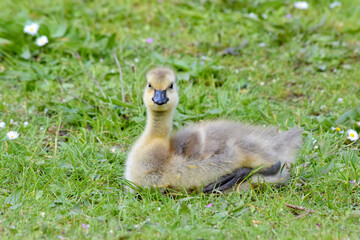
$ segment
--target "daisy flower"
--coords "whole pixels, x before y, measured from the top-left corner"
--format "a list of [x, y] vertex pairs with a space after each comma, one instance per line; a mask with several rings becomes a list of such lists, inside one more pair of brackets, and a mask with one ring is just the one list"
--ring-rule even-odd
[[5, 128], [6, 125], [5, 122], [0, 122], [0, 128]]
[[37, 34], [38, 31], [40, 26], [38, 25], [40, 24], [35, 23], [32, 23], [25, 25], [24, 29], [24, 33], [26, 33], [33, 36]]
[[354, 141], [358, 140], [359, 136], [357, 132], [355, 130], [351, 129], [350, 129], [348, 130], [347, 131], [347, 135], [348, 133], [347, 139], [351, 140], [349, 141]]
[[7, 136], [9, 140], [13, 140], [19, 137], [19, 133], [18, 133], [15, 131], [11, 131], [7, 133]]
[[331, 127], [331, 130], [334, 131], [340, 132], [341, 129], [338, 127]]
[[47, 37], [46, 36], [42, 36], [36, 39], [36, 44], [39, 46], [43, 46], [49, 42]]
[[294, 3], [294, 7], [298, 9], [304, 10], [308, 9], [309, 6], [307, 2], [303, 1], [299, 1]]

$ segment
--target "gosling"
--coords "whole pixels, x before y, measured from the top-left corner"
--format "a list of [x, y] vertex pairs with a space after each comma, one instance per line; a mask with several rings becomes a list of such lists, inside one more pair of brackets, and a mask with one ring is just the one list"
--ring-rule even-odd
[[[290, 178], [290, 169], [296, 158], [296, 153], [302, 142], [301, 129], [295, 128], [285, 132], [278, 133], [276, 128], [265, 128], [223, 120], [219, 121], [205, 122], [186, 127], [172, 135], [172, 125], [174, 112], [179, 100], [175, 74], [172, 70], [165, 68], [156, 68], [146, 73], [147, 83], [144, 92], [143, 99], [147, 109], [147, 118], [146, 127], [144, 131], [132, 147], [126, 162], [125, 178], [136, 186], [148, 188], [169, 188], [177, 190], [196, 191], [202, 191], [208, 193], [215, 191], [229, 192], [235, 189], [247, 189], [254, 184], [260, 184], [264, 182], [273, 183], [284, 183]], [[256, 173], [249, 177], [253, 169], [262, 169]]]

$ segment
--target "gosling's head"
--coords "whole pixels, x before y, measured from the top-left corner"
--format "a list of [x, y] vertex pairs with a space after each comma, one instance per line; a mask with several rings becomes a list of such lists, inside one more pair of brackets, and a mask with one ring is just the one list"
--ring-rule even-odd
[[171, 110], [175, 108], [178, 102], [178, 94], [175, 79], [176, 81], [175, 73], [171, 69], [165, 68], [156, 68], [149, 71], [146, 76], [147, 80], [147, 85], [144, 92], [144, 102], [148, 109], [152, 111], [167, 111]]

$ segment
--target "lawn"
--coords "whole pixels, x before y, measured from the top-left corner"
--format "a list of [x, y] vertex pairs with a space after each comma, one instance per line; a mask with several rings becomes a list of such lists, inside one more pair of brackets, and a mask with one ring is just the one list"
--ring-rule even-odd
[[[0, 7], [0, 238], [5, 239], [271, 239], [358, 239], [360, 235], [360, 140], [352, 141], [347, 138], [349, 129], [360, 132], [360, 2], [349, 0], [336, 4], [331, 1], [309, 1], [307, 10], [296, 8], [293, 1], [231, 0], [197, 1], [135, 1], [59, 0], [47, 1], [1, 0]], [[145, 126], [146, 114], [141, 98], [145, 83], [145, 73], [154, 66], [169, 66], [177, 72], [180, 100], [174, 120], [175, 129], [197, 121], [208, 119], [230, 119], [258, 125], [276, 126], [283, 130], [298, 126], [304, 127], [304, 142], [292, 171], [293, 175], [289, 183], [281, 188], [267, 186], [240, 194], [236, 192], [227, 195], [183, 194], [168, 197], [153, 191], [143, 191], [136, 195], [125, 192], [123, 173], [127, 152]], [[35, 36], [24, 32], [24, 26], [32, 22], [39, 24], [40, 28]], [[46, 36], [48, 42], [35, 42], [39, 36]], [[10, 131], [16, 131], [20, 136], [8, 137]], [[116, 57], [120, 61], [121, 71], [116, 62]]]

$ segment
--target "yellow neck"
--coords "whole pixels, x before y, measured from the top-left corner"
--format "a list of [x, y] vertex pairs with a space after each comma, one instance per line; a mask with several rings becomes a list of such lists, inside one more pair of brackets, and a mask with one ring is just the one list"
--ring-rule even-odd
[[152, 111], [148, 110], [147, 115], [147, 121], [146, 128], [144, 134], [146, 139], [159, 138], [164, 138], [169, 139], [171, 135], [172, 130], [172, 126], [173, 116], [174, 110], [159, 112]]

